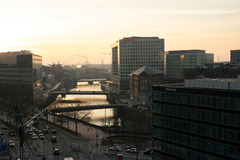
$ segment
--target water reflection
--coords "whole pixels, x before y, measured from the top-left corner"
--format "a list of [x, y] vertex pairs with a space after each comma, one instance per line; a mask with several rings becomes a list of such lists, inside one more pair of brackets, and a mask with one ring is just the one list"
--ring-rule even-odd
[[[79, 105], [80, 106], [95, 105], [110, 104], [108, 103], [106, 95], [66, 95], [66, 97], [62, 100], [72, 100], [80, 102], [78, 103], [61, 103], [60, 102], [59, 107], [70, 107]], [[109, 121], [112, 125], [114, 117], [114, 109], [98, 109], [94, 110], [91, 110], [91, 112], [89, 122], [90, 123], [101, 126], [104, 126], [105, 122], [108, 123]], [[76, 88], [75, 88], [70, 91], [101, 91], [101, 85], [99, 82], [95, 82], [91, 85], [88, 84], [88, 82], [78, 82]]]

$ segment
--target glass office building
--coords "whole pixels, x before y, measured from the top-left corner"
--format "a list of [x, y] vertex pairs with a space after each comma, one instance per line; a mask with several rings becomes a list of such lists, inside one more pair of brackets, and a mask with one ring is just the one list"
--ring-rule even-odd
[[36, 103], [41, 99], [43, 86], [42, 88], [42, 57], [38, 55], [33, 54], [31, 51], [25, 50], [21, 50], [23, 51], [7, 52], [1, 52], [0, 55], [0, 97], [2, 97], [6, 99], [11, 100], [11, 102], [18, 102], [20, 101], [20, 97], [24, 97], [24, 102]]
[[153, 86], [153, 104], [152, 109], [153, 117], [152, 121], [153, 133], [153, 160], [240, 160], [240, 91], [227, 89], [186, 87], [182, 84], [173, 84], [171, 85], [167, 85]]

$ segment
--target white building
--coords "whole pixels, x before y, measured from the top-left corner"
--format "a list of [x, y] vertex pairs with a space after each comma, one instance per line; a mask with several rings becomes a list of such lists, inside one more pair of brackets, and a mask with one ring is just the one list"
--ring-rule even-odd
[[182, 77], [181, 73], [183, 69], [189, 69], [194, 68], [197, 66], [201, 66], [205, 64], [206, 63], [213, 63], [214, 57], [214, 55], [213, 54], [205, 53], [205, 50], [178, 50], [174, 51], [169, 51], [165, 52], [166, 56], [166, 75], [168, 79], [181, 79]]
[[112, 72], [111, 79], [113, 83], [113, 87], [119, 90], [128, 90], [129, 86], [129, 74], [135, 70], [145, 65], [159, 69], [164, 72], [164, 39], [160, 39], [157, 37], [128, 37], [119, 40], [113, 44], [111, 45], [112, 53]]

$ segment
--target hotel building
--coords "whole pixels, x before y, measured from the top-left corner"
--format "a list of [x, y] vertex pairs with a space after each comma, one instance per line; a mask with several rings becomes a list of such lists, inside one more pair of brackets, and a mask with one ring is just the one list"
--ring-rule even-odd
[[124, 38], [119, 40], [113, 44], [111, 46], [112, 54], [111, 52], [112, 60], [112, 70], [111, 79], [113, 83], [113, 87], [118, 90], [128, 90], [129, 88], [129, 74], [138, 69], [146, 65], [159, 69], [164, 72], [164, 39], [160, 39], [157, 37], [127, 37], [129, 38]]

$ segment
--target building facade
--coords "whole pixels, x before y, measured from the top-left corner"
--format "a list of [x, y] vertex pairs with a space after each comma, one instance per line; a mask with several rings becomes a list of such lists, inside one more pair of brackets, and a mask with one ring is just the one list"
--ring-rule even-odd
[[206, 63], [213, 63], [214, 58], [213, 54], [207, 54], [206, 55], [205, 50], [177, 50], [175, 51], [169, 51], [165, 52], [166, 54], [166, 77], [169, 79], [182, 79], [182, 73], [181, 73], [183, 69], [195, 68], [197, 66], [201, 66], [205, 64]]
[[182, 78], [185, 79], [196, 79], [200, 77], [211, 78], [237, 78], [240, 73], [240, 64], [232, 64], [226, 63], [228, 64], [222, 63], [213, 63], [211, 64], [207, 64], [203, 66], [198, 66], [193, 69], [184, 69], [182, 72]]
[[163, 72], [155, 68], [147, 66], [144, 66], [133, 72], [129, 75], [129, 87], [130, 99], [138, 103], [149, 105], [151, 104], [152, 98], [152, 85], [154, 85], [161, 84], [163, 79]]
[[[216, 79], [212, 84], [212, 88], [208, 87], [211, 85], [204, 85], [196, 81], [188, 82], [186, 86], [177, 84], [156, 86], [153, 86], [153, 110], [152, 108], [153, 118], [152, 124], [153, 130], [153, 160], [240, 160], [240, 83], [239, 79], [235, 81], [233, 80], [226, 81], [220, 80], [216, 83]], [[205, 83], [209, 83], [207, 79]]]
[[230, 63], [233, 64], [240, 64], [240, 50], [231, 50], [231, 54], [230, 52], [231, 56], [230, 54], [231, 59], [230, 57]]
[[21, 50], [23, 51], [9, 52], [1, 52], [0, 55], [0, 91], [1, 97], [3, 97], [14, 102], [18, 102], [20, 101], [20, 97], [24, 97], [24, 101], [32, 103], [34, 103], [40, 100], [41, 99], [43, 87], [42, 86], [42, 57], [38, 55], [33, 54], [31, 51], [25, 50]]
[[146, 65], [162, 70], [160, 71], [164, 71], [164, 39], [160, 39], [157, 37], [127, 37], [129, 38], [124, 38], [119, 40], [115, 43], [111, 45], [112, 53], [111, 52], [112, 60], [112, 69], [111, 80], [113, 83], [113, 87], [118, 90], [128, 90], [129, 88], [129, 74], [141, 67], [145, 65]]

